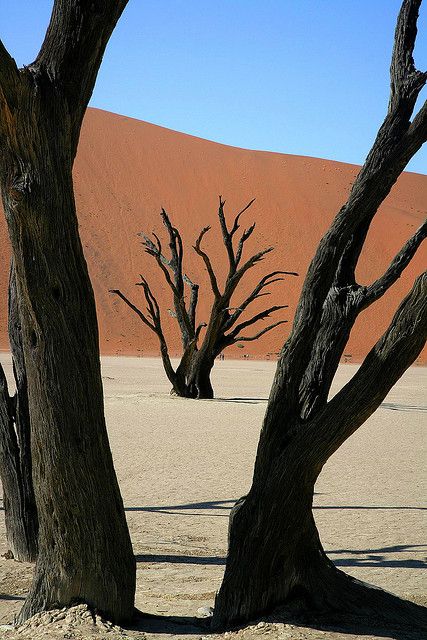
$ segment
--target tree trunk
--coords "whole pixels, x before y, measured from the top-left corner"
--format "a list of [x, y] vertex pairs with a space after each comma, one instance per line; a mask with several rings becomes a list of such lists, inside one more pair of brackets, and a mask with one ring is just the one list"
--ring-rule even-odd
[[[287, 395], [276, 396], [278, 387], [287, 388], [280, 361], [279, 363], [260, 438], [251, 489], [247, 497], [237, 505], [231, 519], [227, 564], [223, 582], [215, 602], [213, 628], [218, 629], [250, 620], [283, 604], [296, 594], [303, 596], [309, 608], [326, 611], [335, 610], [359, 613], [380, 613], [390, 621], [404, 622], [419, 626], [427, 624], [427, 609], [405, 602], [376, 588], [362, 584], [336, 569], [323, 552], [312, 514], [312, 503], [314, 484], [326, 461], [368, 418], [378, 407], [392, 387], [418, 355], [425, 343], [427, 334], [427, 272], [416, 280], [412, 290], [400, 305], [388, 329], [371, 351], [351, 381], [308, 420], [294, 412]], [[300, 408], [305, 406], [305, 397], [301, 397]]]
[[[22, 346], [21, 328], [20, 324], [16, 292], [16, 279], [12, 262], [10, 271], [9, 290], [9, 336], [12, 354], [16, 391], [14, 399], [9, 405], [9, 416], [10, 424], [4, 444], [4, 456], [2, 465], [5, 475], [9, 475], [8, 491], [4, 490], [5, 496], [5, 511], [7, 540], [15, 559], [19, 561], [33, 562], [37, 559], [38, 547], [38, 520], [32, 478], [31, 443], [30, 414], [29, 416], [27, 381]], [[10, 473], [13, 466], [14, 471]], [[5, 392], [7, 396], [7, 386]]]
[[203, 345], [201, 349], [195, 353], [188, 378], [188, 384], [187, 386], [191, 397], [199, 399], [211, 399], [214, 397], [214, 393], [210, 378], [212, 369], [215, 361], [213, 355]]
[[99, 360], [98, 334], [94, 298], [78, 233], [71, 172], [74, 151], [67, 126], [70, 122], [67, 102], [58, 99], [55, 88], [46, 85], [32, 92], [37, 82], [26, 69], [26, 80], [21, 87], [20, 108], [15, 114], [15, 130], [1, 164], [1, 189], [14, 260], [24, 356], [32, 430], [31, 439], [34, 484], [40, 524], [38, 557], [32, 587], [18, 618], [19, 624], [38, 611], [60, 606], [69, 606], [76, 602], [86, 602], [114, 621], [129, 619], [133, 614], [135, 583], [135, 562], [106, 432]]
[[37, 543], [38, 523], [31, 480], [28, 476], [28, 468], [20, 444], [18, 433], [15, 429], [16, 398], [10, 398], [4, 372], [0, 364], [0, 475], [2, 483], [7, 545], [15, 560], [21, 561], [32, 562], [36, 560], [38, 547]]
[[258, 468], [262, 467], [263, 473], [255, 477], [250, 493], [237, 504], [230, 517], [229, 547], [226, 570], [221, 588], [216, 598], [212, 626], [213, 630], [221, 630], [256, 619], [260, 615], [270, 614], [279, 607], [296, 599], [311, 613], [346, 612], [363, 615], [379, 615], [391, 623], [404, 623], [423, 628], [427, 623], [427, 610], [360, 581], [337, 569], [324, 552], [312, 513], [312, 504], [315, 479], [319, 471], [320, 459], [315, 463], [312, 457], [309, 463], [303, 461], [304, 451], [300, 438], [296, 438], [268, 465], [268, 473], [264, 473], [266, 460], [257, 459]]

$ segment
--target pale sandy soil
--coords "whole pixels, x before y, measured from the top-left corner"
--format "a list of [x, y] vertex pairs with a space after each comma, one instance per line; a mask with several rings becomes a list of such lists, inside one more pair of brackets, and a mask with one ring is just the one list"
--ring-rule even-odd
[[[104, 357], [103, 364], [106, 410], [110, 439], [137, 560], [137, 582], [136, 605], [143, 612], [182, 618], [193, 617], [199, 607], [212, 605], [223, 574], [229, 511], [234, 501], [249, 489], [259, 432], [275, 367], [273, 362], [225, 361], [216, 363], [213, 380], [218, 398], [209, 402], [172, 398], [159, 361], [155, 359]], [[426, 493], [425, 457], [426, 449], [426, 368], [411, 368], [374, 415], [328, 462], [317, 482], [314, 513], [326, 551], [338, 566], [359, 578], [426, 605], [427, 584], [422, 570], [426, 567], [425, 510], [422, 498]], [[368, 628], [353, 633], [270, 622], [236, 632], [240, 640], [259, 637], [316, 640], [320, 638], [414, 638], [401, 632], [374, 631]], [[19, 608], [30, 581], [32, 567], [0, 557], [0, 624], [9, 623]], [[113, 639], [125, 636], [117, 630], [81, 625], [71, 629], [52, 624], [41, 634], [42, 625], [22, 632], [3, 631], [5, 637], [55, 638], [104, 637]], [[187, 627], [176, 621], [160, 625], [155, 621], [147, 621], [140, 631], [125, 631], [126, 637], [162, 638], [171, 633], [178, 637], [206, 637], [207, 630]], [[334, 389], [342, 385], [356, 369], [354, 365], [340, 366]], [[0, 553], [5, 553], [4, 522], [0, 516]], [[0, 354], [2, 362], [8, 362], [7, 354]]]

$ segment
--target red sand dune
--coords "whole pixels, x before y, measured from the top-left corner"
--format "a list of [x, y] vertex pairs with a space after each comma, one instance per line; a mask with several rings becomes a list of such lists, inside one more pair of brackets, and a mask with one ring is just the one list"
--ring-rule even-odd
[[[186, 270], [191, 278], [202, 285], [199, 320], [206, 319], [211, 299], [202, 262], [191, 248], [201, 228], [209, 224], [213, 227], [204, 243], [220, 273], [225, 274], [226, 258], [217, 223], [217, 206], [219, 193], [226, 199], [229, 218], [253, 197], [257, 200], [245, 215], [243, 223], [248, 225], [255, 220], [258, 226], [247, 248], [252, 252], [273, 243], [277, 249], [247, 275], [244, 288], [234, 302], [251, 289], [265, 272], [280, 269], [297, 271], [301, 277], [288, 279], [271, 287], [271, 297], [262, 299], [263, 303], [290, 305], [282, 313], [289, 321], [257, 341], [228, 349], [225, 357], [240, 357], [244, 354], [261, 358], [278, 351], [289, 333], [305, 271], [321, 236], [346, 198], [359, 167], [332, 161], [229, 147], [100, 110], [89, 109], [85, 119], [74, 171], [76, 199], [82, 239], [96, 295], [102, 353], [107, 354], [159, 354], [157, 339], [122, 302], [107, 292], [111, 288], [120, 288], [139, 305], [144, 306], [140, 288], [134, 286], [142, 272], [147, 278], [164, 309], [172, 306], [170, 294], [151, 257], [143, 252], [137, 233], [141, 231], [164, 233], [158, 212], [163, 205], [182, 234], [186, 252]], [[425, 218], [427, 199], [427, 176], [407, 172], [402, 176], [378, 214], [370, 232], [358, 273], [360, 283], [369, 283], [381, 274], [397, 251]], [[345, 352], [349, 361], [359, 361], [382, 333], [398, 304], [426, 263], [426, 248], [422, 247], [402, 277], [381, 301], [362, 315], [352, 334]], [[6, 320], [6, 288], [9, 256], [7, 248], [0, 256], [0, 348], [7, 349]], [[179, 352], [180, 342], [172, 319], [165, 309], [163, 317], [174, 355]], [[8, 247], [3, 215], [0, 224], [0, 247]], [[426, 362], [426, 353], [418, 361]]]

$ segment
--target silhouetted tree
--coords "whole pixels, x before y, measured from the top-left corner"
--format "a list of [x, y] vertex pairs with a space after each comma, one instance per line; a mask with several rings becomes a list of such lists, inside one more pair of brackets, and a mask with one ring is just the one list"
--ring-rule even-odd
[[32, 587], [17, 620], [21, 622], [38, 611], [83, 601], [117, 621], [129, 618], [133, 612], [135, 583], [135, 562], [106, 432], [99, 358], [98, 334], [94, 298], [79, 237], [72, 182], [72, 169], [83, 118], [108, 39], [126, 4], [126, 0], [56, 0], [43, 44], [35, 61], [20, 70], [0, 41], [0, 185], [13, 256], [23, 357], [27, 381], [34, 485], [39, 522], [39, 552]]
[[[246, 272], [260, 262], [274, 247], [267, 247], [242, 262], [244, 246], [255, 229], [255, 223], [243, 231], [237, 243], [232, 243], [239, 228], [241, 215], [254, 203], [253, 199], [236, 215], [232, 227], [228, 229], [224, 211], [225, 202], [220, 195], [218, 215], [223, 241], [228, 256], [229, 270], [221, 289], [209, 255], [202, 248], [202, 240], [211, 227], [207, 226], [201, 230], [193, 248], [204, 261], [213, 295], [213, 300], [208, 321], [196, 324], [196, 312], [199, 296], [199, 285], [194, 283], [183, 271], [183, 245], [180, 233], [172, 224], [166, 211], [162, 208], [161, 217], [169, 236], [170, 259], [165, 256], [159, 237], [153, 233], [154, 241], [142, 233], [144, 250], [155, 259], [173, 294], [174, 312], [181, 334], [183, 354], [178, 367], [174, 370], [169, 355], [167, 343], [163, 330], [159, 305], [146, 279], [142, 275], [139, 285], [143, 288], [148, 313], [144, 313], [119, 290], [110, 291], [119, 296], [158, 337], [164, 369], [176, 395], [193, 398], [213, 398], [213, 392], [210, 377], [216, 357], [226, 348], [238, 342], [253, 341], [287, 321], [280, 320], [263, 328], [252, 335], [243, 335], [241, 332], [288, 305], [274, 305], [240, 322], [240, 317], [252, 302], [267, 294], [266, 287], [283, 279], [282, 275], [298, 275], [294, 272], [274, 271], [265, 275], [250, 294], [236, 307], [231, 307], [231, 301]], [[206, 330], [200, 346], [197, 341], [204, 326]], [[187, 288], [190, 292], [188, 306], [186, 302]]]
[[391, 388], [417, 357], [425, 343], [427, 331], [427, 272], [417, 278], [411, 291], [401, 303], [388, 328], [369, 353], [351, 380], [329, 401], [328, 396], [333, 378], [355, 320], [361, 312], [380, 298], [400, 276], [426, 235], [427, 225], [423, 225], [406, 243], [382, 276], [368, 286], [356, 282], [355, 270], [372, 219], [406, 165], [427, 138], [427, 103], [412, 117], [418, 95], [426, 82], [427, 74], [415, 69], [413, 55], [420, 0], [404, 0], [398, 19], [391, 65], [391, 90], [388, 111], [371, 150], [353, 185], [349, 197], [320, 243], [308, 270], [290, 336], [283, 347], [262, 428], [251, 489], [232, 512], [228, 555], [224, 579], [216, 599], [212, 624], [215, 629], [252, 619], [298, 595], [313, 610], [333, 610], [375, 613], [399, 620], [406, 619], [412, 624], [426, 624], [425, 609], [360, 582], [337, 569], [324, 553], [312, 513], [314, 485], [326, 461], [369, 417], [379, 406]]

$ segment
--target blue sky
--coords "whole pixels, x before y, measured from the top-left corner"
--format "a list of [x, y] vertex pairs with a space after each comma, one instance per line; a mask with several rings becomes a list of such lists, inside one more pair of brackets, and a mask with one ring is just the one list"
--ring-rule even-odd
[[[395, 21], [400, 5], [397, 0], [231, 0], [130, 0], [108, 46], [90, 105], [234, 146], [335, 159], [346, 162], [362, 163], [386, 111], [389, 85], [388, 73]], [[53, 2], [46, 0], [0, 0], [0, 37], [19, 65], [31, 62], [39, 51]], [[427, 5], [421, 9], [415, 59], [418, 68], [427, 69]], [[409, 170], [427, 174], [427, 149], [423, 148], [409, 165]], [[425, 89], [421, 101], [427, 97]]]

